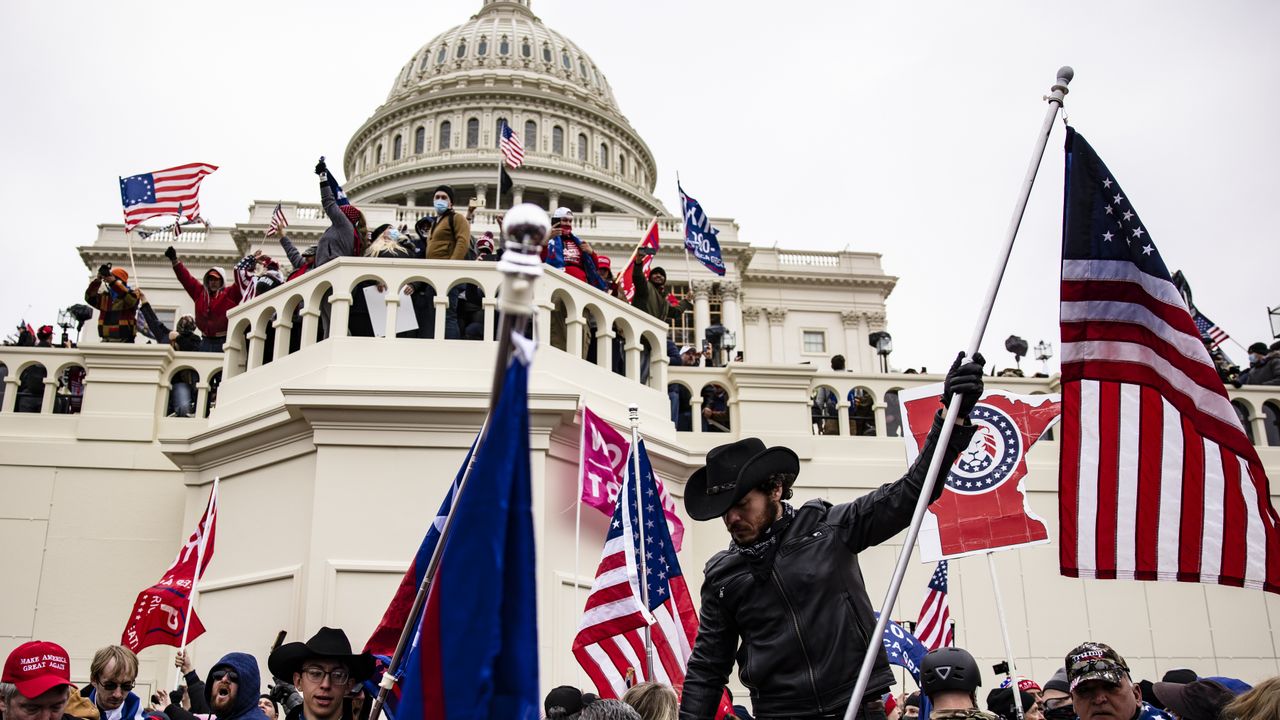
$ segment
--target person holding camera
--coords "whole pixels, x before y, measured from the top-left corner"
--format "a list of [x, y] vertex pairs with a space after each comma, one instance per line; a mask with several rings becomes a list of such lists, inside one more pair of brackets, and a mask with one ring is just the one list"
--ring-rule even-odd
[[85, 294], [85, 302], [99, 311], [98, 334], [103, 342], [124, 343], [133, 343], [136, 333], [136, 315], [139, 302], [135, 291], [128, 286], [128, 272], [122, 268], [114, 268], [108, 263], [100, 266], [95, 276], [91, 279]]

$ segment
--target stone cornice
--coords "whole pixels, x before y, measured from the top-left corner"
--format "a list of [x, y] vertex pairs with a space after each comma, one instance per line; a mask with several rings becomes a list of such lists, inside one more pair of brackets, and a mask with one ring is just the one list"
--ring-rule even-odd
[[870, 288], [880, 288], [883, 297], [887, 297], [896, 285], [897, 278], [893, 276], [877, 275], [822, 274], [811, 272], [752, 271], [748, 267], [742, 274], [743, 282], [789, 286], [802, 285], [815, 285], [839, 287]]

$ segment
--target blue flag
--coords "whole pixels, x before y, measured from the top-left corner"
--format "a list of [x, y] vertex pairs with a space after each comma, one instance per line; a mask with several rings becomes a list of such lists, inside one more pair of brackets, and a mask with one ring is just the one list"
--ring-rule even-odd
[[717, 237], [719, 231], [711, 225], [709, 218], [698, 202], [686, 194], [678, 183], [678, 188], [681, 198], [685, 230], [684, 244], [687, 251], [691, 253], [708, 269], [720, 276], [725, 275], [726, 271]]
[[404, 681], [398, 708], [400, 717], [428, 720], [536, 720], [540, 717], [534, 539], [527, 393], [529, 353], [520, 349], [522, 336], [505, 375], [501, 395], [491, 414], [490, 425], [463, 491], [454, 498], [453, 517], [440, 564], [420, 621], [417, 638], [405, 664]]
[[341, 206], [350, 204], [348, 197], [336, 180], [332, 171], [325, 172], [328, 185], [333, 194], [338, 205]]
[[[889, 663], [905, 668], [920, 686], [920, 664], [929, 650], [916, 636], [895, 622], [891, 620], [887, 623], [882, 639], [885, 655]], [[920, 699], [920, 714], [918, 720], [928, 720], [932, 706], [922, 692]], [[879, 619], [879, 612], [874, 614]]]

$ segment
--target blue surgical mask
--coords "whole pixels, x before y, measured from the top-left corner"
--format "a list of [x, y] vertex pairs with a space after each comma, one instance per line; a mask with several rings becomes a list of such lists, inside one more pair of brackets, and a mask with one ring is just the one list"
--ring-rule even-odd
[[448, 208], [448, 203], [446, 200], [436, 199], [434, 202], [434, 206], [437, 213], [441, 213], [445, 212]]
[[399, 231], [395, 229], [391, 229], [387, 231], [387, 236], [390, 241], [395, 242], [399, 242], [401, 238], [401, 235]]

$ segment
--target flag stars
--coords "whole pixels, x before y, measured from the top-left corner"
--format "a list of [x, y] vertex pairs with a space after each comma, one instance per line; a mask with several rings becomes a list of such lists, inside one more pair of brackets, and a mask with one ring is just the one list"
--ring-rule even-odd
[[1106, 206], [1105, 207], [1105, 213], [1109, 215], [1113, 215], [1113, 206], [1109, 205], [1108, 205]]
[[1121, 194], [1118, 193], [1114, 196], [1113, 201], [1117, 204], [1121, 203], [1124, 199]]
[[1149, 243], [1142, 248], [1143, 255], [1148, 256], [1152, 254], [1155, 250], [1154, 246]]
[[1121, 218], [1125, 221], [1131, 220], [1134, 216], [1133, 211], [1125, 211]]
[[1132, 231], [1134, 236], [1141, 239], [1145, 232], [1143, 228], [1139, 226]]
[[1102, 184], [1104, 188], [1109, 189], [1114, 182], [1109, 178], [1105, 178]]

